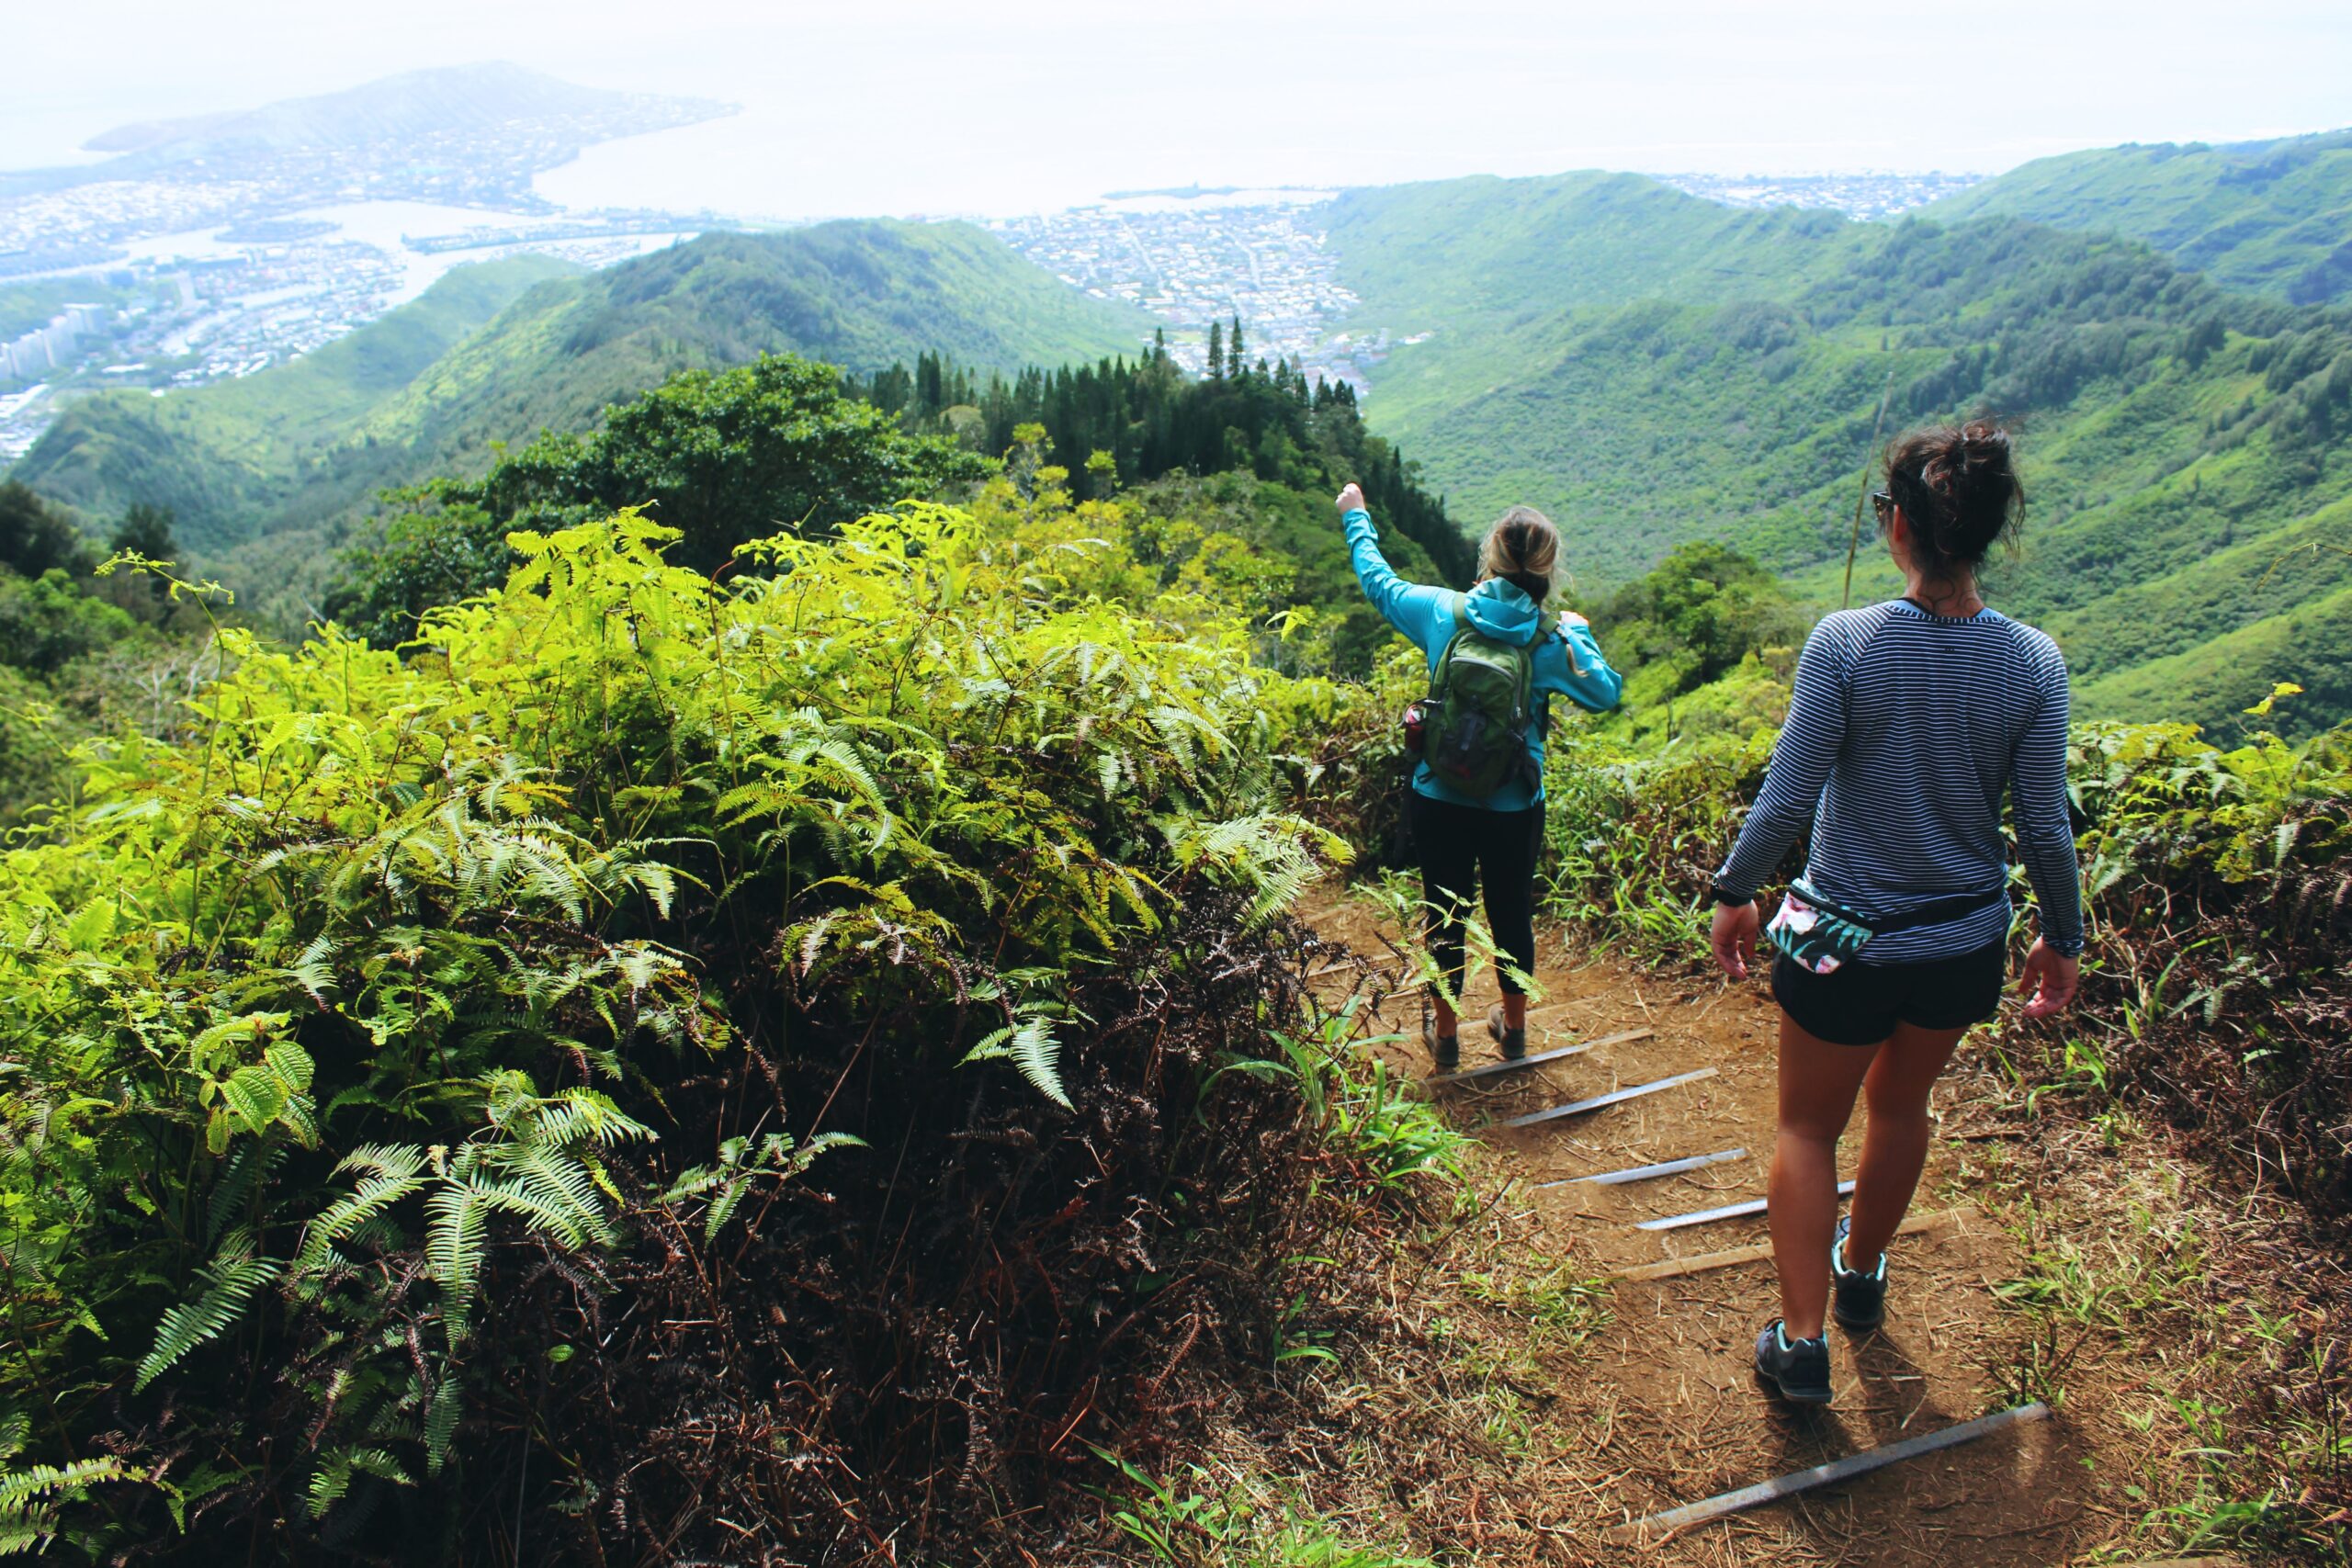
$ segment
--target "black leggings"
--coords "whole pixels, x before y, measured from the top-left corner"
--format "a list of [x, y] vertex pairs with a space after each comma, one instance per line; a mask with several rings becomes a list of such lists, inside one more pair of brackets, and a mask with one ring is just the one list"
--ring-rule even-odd
[[[1459, 999], [1465, 965], [1464, 922], [1481, 878], [1489, 931], [1497, 948], [1521, 972], [1532, 976], [1536, 964], [1532, 922], [1533, 878], [1543, 840], [1543, 804], [1519, 811], [1500, 812], [1440, 801], [1408, 790], [1408, 811], [1422, 871], [1424, 899], [1430, 907], [1426, 942], [1449, 990]], [[1523, 994], [1524, 987], [1498, 964], [1498, 984], [1507, 995]]]

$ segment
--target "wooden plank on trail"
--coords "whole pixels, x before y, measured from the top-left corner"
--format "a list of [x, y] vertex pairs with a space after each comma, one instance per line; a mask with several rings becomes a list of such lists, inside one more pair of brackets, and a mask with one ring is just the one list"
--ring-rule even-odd
[[[1639, 1223], [1636, 1228], [1646, 1231], [1663, 1231], [1764, 1213], [1769, 1200], [1760, 1198], [1711, 1209], [1678, 1215], [1657, 1218]], [[1857, 1184], [1851, 1179], [1839, 1183], [1836, 1194], [1841, 1198], [1851, 1194]]]
[[1572, 1184], [1616, 1185], [1656, 1179], [1696, 1169], [1746, 1156], [1748, 1151], [1741, 1147], [1604, 1173], [1534, 1184], [1533, 1190], [1546, 1190]]
[[1643, 1028], [1600, 1039], [1552, 1049], [1510, 1061], [1498, 1061], [1449, 1074], [1434, 1076], [1423, 1081], [1432, 1087], [1447, 1087], [1546, 1064], [1601, 1047], [1623, 1043], [1651, 1036], [1655, 1031]]
[[[1616, 1280], [1634, 1282], [1668, 1279], [1770, 1258], [1773, 1250], [1769, 1242], [1690, 1257], [1666, 1259], [1624, 1269], [1612, 1276]], [[1939, 1228], [1961, 1218], [1968, 1210], [1957, 1209], [1906, 1219], [1898, 1228], [1897, 1235], [1909, 1235]]]
[[1507, 1128], [1519, 1128], [1598, 1110], [1630, 1100], [1716, 1077], [1718, 1069], [1709, 1066], [1650, 1083], [1619, 1089], [1603, 1095], [1502, 1121], [1496, 1124]]
[[1667, 1533], [1816, 1487], [1848, 1480], [1911, 1458], [1963, 1444], [2009, 1426], [2046, 1418], [2051, 1413], [2045, 1404], [2036, 1402], [1999, 1411], [1937, 1432], [1901, 1440], [1618, 1526], [1607, 1532], [1604, 1539], [1611, 1543], [1655, 1542]]

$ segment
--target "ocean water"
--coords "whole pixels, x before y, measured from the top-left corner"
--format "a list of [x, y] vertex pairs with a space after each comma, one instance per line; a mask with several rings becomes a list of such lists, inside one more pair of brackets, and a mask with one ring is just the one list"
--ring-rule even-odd
[[1272, 138], [1239, 159], [1229, 150], [1167, 140], [1148, 147], [1104, 138], [1091, 145], [1068, 134], [962, 136], [944, 115], [933, 128], [896, 126], [868, 133], [795, 107], [756, 106], [733, 117], [590, 146], [574, 161], [536, 177], [537, 193], [570, 209], [628, 208], [791, 221], [845, 217], [1015, 217], [1097, 202], [1106, 191], [1190, 187], [1193, 184], [1274, 186], [1287, 177], [1314, 179], [1322, 159], [1296, 158]]

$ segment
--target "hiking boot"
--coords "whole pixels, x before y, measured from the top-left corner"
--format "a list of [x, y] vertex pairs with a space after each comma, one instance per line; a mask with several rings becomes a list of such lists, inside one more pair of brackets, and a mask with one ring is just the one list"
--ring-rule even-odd
[[1526, 1032], [1524, 1027], [1514, 1030], [1506, 1028], [1503, 1005], [1498, 1002], [1491, 1007], [1487, 1020], [1489, 1034], [1498, 1044], [1503, 1061], [1515, 1061], [1523, 1058], [1526, 1053]]
[[1878, 1328], [1883, 1322], [1887, 1271], [1886, 1257], [1882, 1251], [1871, 1269], [1859, 1272], [1847, 1268], [1845, 1249], [1851, 1224], [1850, 1218], [1840, 1218], [1831, 1254], [1834, 1287], [1832, 1314], [1840, 1326], [1860, 1333]]
[[1443, 1035], [1437, 1034], [1433, 1021], [1424, 1021], [1424, 1042], [1430, 1052], [1434, 1065], [1439, 1074], [1450, 1074], [1459, 1069], [1460, 1056], [1458, 1033]]
[[1785, 1337], [1783, 1321], [1776, 1320], [1757, 1338], [1755, 1367], [1757, 1377], [1784, 1400], [1803, 1404], [1827, 1404], [1831, 1398], [1829, 1351], [1826, 1336], [1792, 1341]]

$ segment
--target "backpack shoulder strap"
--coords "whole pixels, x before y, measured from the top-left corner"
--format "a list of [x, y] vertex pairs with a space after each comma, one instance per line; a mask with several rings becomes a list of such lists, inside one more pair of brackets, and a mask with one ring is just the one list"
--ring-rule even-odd
[[1462, 638], [1476, 629], [1469, 617], [1467, 595], [1456, 592], [1453, 596], [1453, 627], [1430, 673], [1430, 694], [1433, 699], [1442, 694], [1454, 649]]

